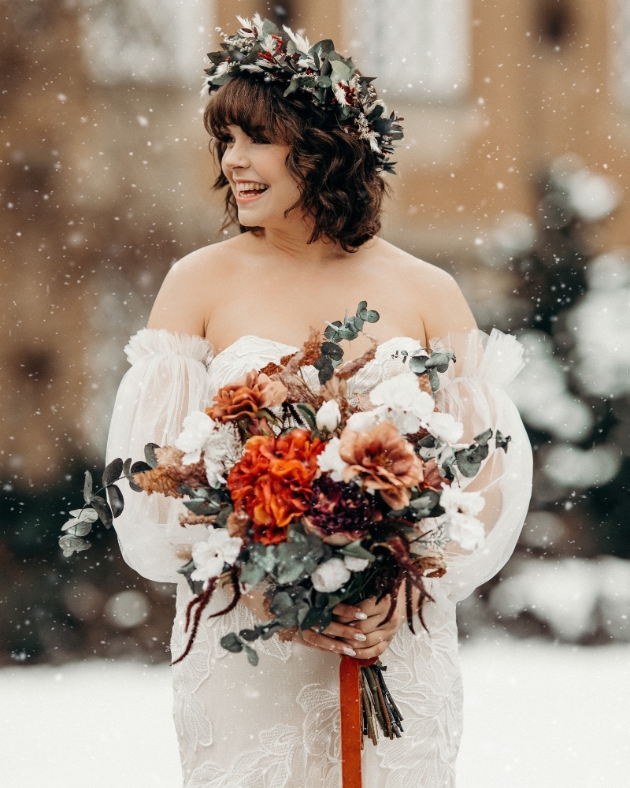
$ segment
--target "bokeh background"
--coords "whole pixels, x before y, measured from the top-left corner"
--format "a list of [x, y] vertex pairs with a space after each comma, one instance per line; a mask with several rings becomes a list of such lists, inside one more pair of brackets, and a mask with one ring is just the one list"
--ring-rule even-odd
[[527, 365], [511, 389], [535, 448], [535, 482], [531, 510], [514, 556], [502, 573], [460, 605], [462, 654], [476, 643], [505, 642], [520, 655], [532, 644], [598, 656], [606, 646], [630, 644], [630, 162], [628, 158], [630, 95], [630, 0], [294, 0], [280, 4], [249, 0], [0, 0], [0, 308], [4, 319], [0, 391], [0, 664], [12, 678], [32, 664], [60, 666], [83, 660], [135, 660], [138, 665], [167, 662], [174, 587], [140, 579], [121, 560], [113, 533], [101, 531], [90, 551], [65, 559], [56, 545], [60, 526], [79, 502], [84, 468], [100, 473], [113, 397], [127, 366], [123, 350], [128, 337], [143, 326], [168, 266], [195, 248], [221, 240], [221, 201], [210, 190], [215, 174], [202, 124], [203, 100], [199, 96], [205, 52], [218, 48], [217, 25], [233, 30], [236, 13], [250, 17], [255, 11], [307, 33], [312, 42], [328, 36], [367, 73], [376, 75], [380, 95], [405, 118], [405, 132], [383, 234], [386, 239], [452, 273], [458, 279], [482, 329], [514, 332], [525, 345]]

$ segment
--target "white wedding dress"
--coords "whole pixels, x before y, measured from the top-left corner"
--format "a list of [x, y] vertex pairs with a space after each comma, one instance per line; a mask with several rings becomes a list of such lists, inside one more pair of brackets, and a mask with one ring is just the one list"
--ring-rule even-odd
[[[503, 389], [521, 369], [522, 349], [516, 339], [494, 330], [490, 337], [477, 331], [464, 335], [450, 335], [440, 343], [457, 351], [457, 365], [442, 376], [437, 406], [465, 424], [465, 441], [491, 426], [512, 437], [508, 452], [493, 451], [469, 489], [480, 489], [486, 497], [485, 515], [489, 532], [484, 546], [472, 553], [448, 552], [448, 574], [429, 583], [435, 602], [426, 604], [425, 615], [429, 635], [418, 625], [416, 637], [403, 625], [381, 660], [387, 665], [386, 681], [404, 717], [404, 736], [395, 740], [381, 739], [376, 748], [367, 740], [363, 754], [364, 788], [452, 788], [455, 784], [455, 764], [462, 731], [462, 693], [455, 612], [456, 603], [494, 575], [510, 557], [523, 524], [531, 492], [532, 464], [531, 448], [517, 410]], [[261, 662], [253, 668], [243, 654], [233, 655], [220, 648], [222, 635], [254, 624], [251, 612], [240, 603], [228, 616], [203, 622], [191, 655], [173, 668], [174, 716], [181, 754], [184, 788], [340, 788], [338, 682], [339, 657], [276, 639], [256, 643]], [[204, 338], [145, 328], [134, 335], [125, 349], [131, 366], [120, 385], [113, 414], [107, 450], [107, 462], [116, 457], [142, 459], [145, 443], [174, 444], [186, 415], [209, 404], [219, 387], [296, 349], [283, 344], [247, 335], [217, 355]], [[115, 523], [124, 559], [142, 575], [155, 581], [177, 583], [177, 609], [172, 638], [172, 657], [181, 653], [187, 640], [182, 617], [191, 594], [185, 580], [175, 572], [182, 563], [174, 547], [204, 538], [204, 526], [181, 528], [177, 516], [184, 509], [180, 500], [132, 492], [124, 482], [125, 510]], [[380, 345], [375, 358], [351, 382], [351, 390], [367, 393], [374, 385], [405, 370], [399, 350], [413, 351], [420, 345], [411, 338], [394, 338]], [[225, 606], [230, 598], [221, 589], [214, 596], [211, 613]], [[316, 386], [315, 369], [306, 368]]]

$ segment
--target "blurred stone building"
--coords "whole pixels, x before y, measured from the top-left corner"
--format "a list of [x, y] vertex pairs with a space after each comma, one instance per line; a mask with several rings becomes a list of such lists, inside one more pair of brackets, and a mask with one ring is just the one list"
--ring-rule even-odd
[[[0, 391], [0, 472], [5, 500], [0, 547], [0, 574], [27, 544], [54, 551], [55, 538], [42, 537], [42, 515], [33, 516], [31, 531], [18, 516], [24, 501], [49, 496], [51, 517], [64, 511], [64, 488], [87, 461], [100, 466], [114, 391], [127, 366], [121, 349], [129, 336], [144, 325], [157, 290], [171, 263], [195, 248], [219, 240], [220, 202], [211, 190], [214, 173], [201, 120], [203, 103], [198, 94], [206, 52], [218, 47], [217, 25], [233, 31], [237, 15], [259, 13], [307, 33], [312, 43], [327, 36], [367, 74], [376, 75], [380, 95], [405, 118], [405, 141], [397, 153], [397, 176], [389, 178], [395, 194], [387, 209], [384, 236], [412, 253], [446, 268], [458, 277], [482, 327], [516, 328], [518, 315], [507, 297], [516, 286], [511, 269], [494, 265], [486, 250], [498, 231], [518, 248], [531, 234], [530, 220], [539, 210], [539, 178], [552, 161], [567, 153], [579, 157], [595, 176], [608, 175], [608, 193], [596, 177], [585, 184], [580, 199], [595, 218], [601, 201], [618, 201], [630, 180], [627, 113], [630, 109], [630, 0], [318, 0], [55, 0], [0, 0], [0, 304], [4, 321]], [[594, 251], [630, 245], [630, 201], [622, 201], [613, 218], [589, 223], [588, 241]], [[6, 623], [0, 606], [0, 630]]]
[[[503, 322], [500, 293], [512, 286], [509, 274], [478, 264], [478, 250], [501, 216], [536, 213], [536, 177], [549, 161], [566, 152], [580, 155], [589, 167], [624, 184], [630, 180], [630, 166], [626, 154], [626, 115], [630, 101], [630, 2], [623, 0], [330, 0], [271, 3], [253, 0], [54, 0], [2, 0], [0, 124], [0, 245], [3, 267], [2, 309], [6, 325], [3, 359], [0, 468], [5, 479], [26, 485], [52, 480], [75, 452], [96, 458], [101, 451], [113, 389], [123, 369], [121, 345], [129, 334], [144, 324], [153, 298], [170, 263], [196, 246], [217, 240], [218, 202], [209, 190], [213, 174], [200, 117], [202, 103], [197, 93], [205, 50], [217, 47], [216, 25], [232, 30], [236, 13], [249, 16], [256, 11], [306, 32], [312, 41], [331, 36], [340, 50], [350, 53], [365, 73], [376, 74], [381, 95], [405, 117], [406, 144], [398, 151], [398, 176], [390, 179], [396, 195], [387, 212], [385, 236], [410, 251], [456, 272], [483, 325]], [[629, 201], [606, 224], [596, 228], [592, 242], [603, 248], [627, 244]]]

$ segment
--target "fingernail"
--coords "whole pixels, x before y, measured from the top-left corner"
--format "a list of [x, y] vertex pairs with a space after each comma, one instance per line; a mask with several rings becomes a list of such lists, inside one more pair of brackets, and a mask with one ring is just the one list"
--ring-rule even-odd
[[365, 635], [361, 633], [358, 633], [354, 635], [354, 639], [358, 641], [366, 641], [366, 639], [367, 639]]
[[367, 614], [366, 614], [362, 612], [356, 612], [355, 615], [355, 619], [360, 620], [364, 620], [368, 618]]
[[352, 648], [348, 647], [344, 647], [342, 650], [345, 655], [350, 656], [356, 656], [356, 653]]

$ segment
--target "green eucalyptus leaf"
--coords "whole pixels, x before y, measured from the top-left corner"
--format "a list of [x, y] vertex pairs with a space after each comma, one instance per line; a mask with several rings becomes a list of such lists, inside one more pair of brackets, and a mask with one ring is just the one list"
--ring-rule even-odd
[[157, 457], [155, 453], [155, 449], [160, 448], [157, 444], [153, 443], [146, 444], [144, 449], [145, 457], [147, 463], [152, 470], [158, 467], [158, 462]]
[[[487, 446], [488, 442], [493, 434], [493, 430], [489, 428], [479, 435], [474, 437], [474, 441], [481, 446]], [[487, 451], [486, 454], [487, 457]]]
[[368, 310], [367, 312], [366, 321], [370, 323], [374, 323], [378, 322], [380, 318], [380, 314], [375, 310]]
[[90, 503], [92, 493], [93, 485], [92, 474], [87, 469], [85, 472], [85, 476], [83, 492], [84, 499], [86, 504]]
[[243, 644], [243, 648], [247, 656], [248, 661], [251, 665], [255, 667], [258, 665], [259, 659], [257, 652], [248, 645]]
[[259, 638], [261, 633], [256, 629], [244, 629], [239, 632], [239, 637], [244, 640], [248, 642], [252, 642]]
[[98, 515], [94, 509], [90, 507], [84, 507], [84, 508], [75, 510], [71, 510], [69, 513], [78, 521], [94, 522], [98, 519]]
[[507, 453], [509, 443], [512, 439], [511, 436], [503, 436], [500, 430], [497, 429], [495, 439], [496, 449], [503, 449]]
[[90, 502], [93, 507], [96, 511], [100, 520], [106, 528], [111, 528], [113, 521], [113, 514], [109, 505], [105, 499], [96, 495], [92, 495]]
[[86, 536], [92, 529], [92, 523], [90, 522], [73, 519], [64, 524], [62, 531], [74, 536], [81, 537]]
[[107, 488], [107, 493], [113, 516], [115, 518], [119, 517], [124, 509], [124, 499], [121, 491], [118, 486], [114, 484], [110, 484]]
[[119, 480], [123, 471], [123, 460], [120, 458], [116, 458], [107, 465], [103, 473], [102, 480], [102, 486], [105, 487]]
[[267, 574], [263, 568], [259, 565], [250, 561], [242, 566], [240, 574], [240, 579], [241, 583], [251, 586], [255, 586], [263, 580]]
[[375, 559], [375, 555], [361, 545], [361, 540], [357, 540], [341, 548], [340, 551], [343, 555], [368, 560], [371, 564]]
[[426, 373], [426, 357], [420, 357], [412, 356], [409, 360], [409, 370], [419, 376]]
[[92, 546], [80, 537], [68, 534], [59, 538], [59, 545], [63, 550], [64, 556], [69, 557], [75, 552], [80, 552], [88, 549]]
[[303, 618], [299, 625], [301, 630], [313, 629], [320, 621], [325, 608], [311, 607]]
[[321, 353], [330, 358], [334, 360], [338, 360], [343, 358], [344, 352], [342, 348], [338, 344], [331, 342], [323, 342], [321, 346]]
[[236, 633], [232, 632], [222, 637], [220, 642], [222, 647], [228, 651], [232, 653], [240, 653], [243, 649], [243, 644]]

